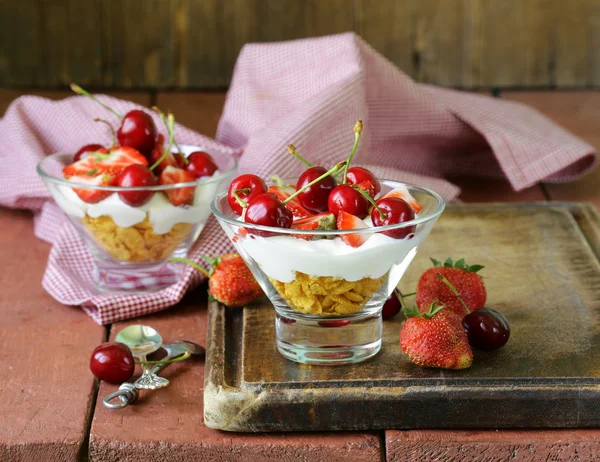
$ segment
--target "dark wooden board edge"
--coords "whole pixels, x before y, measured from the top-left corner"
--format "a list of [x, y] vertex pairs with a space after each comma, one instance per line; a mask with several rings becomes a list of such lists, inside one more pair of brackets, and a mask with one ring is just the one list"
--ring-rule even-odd
[[[439, 383], [435, 391], [428, 390], [426, 386], [391, 387], [361, 385], [343, 388], [319, 386], [318, 403], [321, 412], [315, 413], [314, 408], [317, 403], [313, 387], [294, 390], [266, 387], [256, 390], [239, 387], [240, 349], [232, 334], [241, 322], [241, 310], [228, 310], [216, 303], [211, 303], [209, 309], [204, 406], [205, 424], [211, 428], [236, 432], [411, 429], [438, 428], [587, 428], [600, 426], [600, 378], [568, 383], [549, 382], [542, 384], [524, 381], [509, 388], [502, 386], [502, 379], [476, 383], [446, 382], [441, 393]], [[448, 208], [460, 210], [519, 208], [569, 210], [596, 258], [600, 258], [600, 215], [592, 204], [567, 202], [512, 204], [500, 203], [464, 204], [451, 204]], [[393, 425], [381, 415], [397, 415], [397, 421]], [[313, 417], [309, 428], [303, 423], [307, 414]], [[474, 424], [470, 418], [475, 412], [482, 417]], [[543, 407], [548, 411], [542, 416], [534, 411]], [[360, 416], [350, 410], [361, 408]], [[430, 421], [437, 421], [438, 425], [431, 427]]]

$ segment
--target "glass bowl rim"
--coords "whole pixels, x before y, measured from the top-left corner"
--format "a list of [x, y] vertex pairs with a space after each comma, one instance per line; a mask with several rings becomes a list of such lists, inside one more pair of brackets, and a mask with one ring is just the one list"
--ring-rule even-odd
[[[43, 165], [51, 159], [55, 159], [63, 156], [72, 155], [71, 153], [59, 152], [44, 156], [36, 165], [36, 171], [43, 179], [53, 183], [78, 189], [86, 189], [115, 192], [124, 191], [163, 191], [177, 189], [184, 187], [195, 187], [199, 185], [205, 185], [218, 182], [227, 177], [238, 169], [238, 161], [234, 156], [223, 153], [215, 154], [219, 156], [226, 156], [233, 162], [233, 166], [227, 170], [214, 175], [210, 177], [204, 177], [192, 182], [188, 182], [163, 185], [127, 187], [119, 186], [101, 186], [89, 185], [73, 182], [50, 174], [44, 170]], [[198, 148], [198, 150], [206, 150], [200, 146], [180, 144], [180, 148]], [[211, 151], [210, 155], [215, 155]]]
[[352, 230], [324, 230], [320, 231], [306, 230], [299, 230], [291, 228], [281, 228], [250, 224], [225, 215], [217, 208], [217, 203], [227, 195], [227, 192], [223, 192], [215, 196], [210, 205], [211, 211], [219, 221], [223, 221], [234, 226], [270, 232], [270, 233], [282, 235], [303, 235], [334, 236], [352, 234], [373, 234], [410, 227], [424, 223], [436, 218], [444, 211], [446, 204], [443, 198], [436, 192], [428, 188], [417, 186], [413, 184], [392, 180], [384, 179], [380, 179], [381, 183], [391, 187], [401, 185], [414, 190], [418, 190], [432, 196], [439, 203], [434, 211], [424, 216], [420, 216], [412, 220], [398, 224]]

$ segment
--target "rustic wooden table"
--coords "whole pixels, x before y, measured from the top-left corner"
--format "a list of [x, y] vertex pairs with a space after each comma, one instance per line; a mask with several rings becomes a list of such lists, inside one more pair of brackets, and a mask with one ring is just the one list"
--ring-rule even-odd
[[[135, 320], [104, 327], [97, 325], [76, 307], [62, 306], [45, 293], [40, 284], [50, 246], [33, 236], [31, 213], [0, 208], [0, 239], [3, 262], [0, 273], [3, 295], [0, 301], [0, 355], [3, 371], [0, 386], [0, 460], [64, 461], [73, 460], [183, 461], [212, 460], [284, 461], [463, 460], [597, 460], [600, 456], [600, 430], [498, 431], [404, 431], [288, 434], [234, 434], [215, 431], [204, 426], [202, 405], [204, 368], [202, 361], [194, 365], [173, 365], [165, 374], [177, 378], [168, 389], [144, 395], [139, 404], [117, 412], [108, 410], [97, 400], [116, 388], [103, 383], [98, 387], [88, 370], [88, 354], [99, 343]], [[600, 93], [584, 91], [554, 91], [550, 92], [503, 92], [500, 97], [530, 104], [600, 149]], [[505, 181], [483, 181], [470, 178], [450, 178], [464, 189], [460, 198], [466, 202], [529, 201], [590, 201], [600, 207], [600, 169], [581, 180], [563, 185], [540, 185], [515, 194]], [[174, 111], [181, 123], [213, 137], [224, 102], [224, 93], [178, 93], [112, 92], [114, 96]], [[155, 326], [168, 338], [186, 338], [204, 344], [206, 328], [206, 290], [202, 287], [188, 295], [178, 306], [159, 314], [144, 318], [144, 322]], [[0, 115], [12, 100], [25, 92], [0, 89]], [[67, 97], [69, 92], [36, 92], [51, 98]]]

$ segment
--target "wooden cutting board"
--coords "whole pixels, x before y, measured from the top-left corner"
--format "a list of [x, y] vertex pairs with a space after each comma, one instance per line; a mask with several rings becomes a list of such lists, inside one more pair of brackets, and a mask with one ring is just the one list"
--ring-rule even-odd
[[442, 216], [399, 286], [406, 293], [414, 291], [420, 274], [430, 266], [429, 256], [439, 260], [464, 257], [468, 263], [486, 265], [482, 272], [488, 292], [488, 304], [504, 313], [511, 323], [511, 339], [505, 347], [495, 352], [475, 352], [473, 367], [462, 371], [421, 368], [409, 362], [399, 348], [399, 332], [404, 316], [384, 322], [384, 345], [381, 353], [367, 362], [350, 366], [306, 366], [287, 361], [278, 353], [275, 345], [274, 310], [267, 301], [244, 309], [227, 309], [214, 303], [210, 308], [204, 403], [206, 426], [230, 431], [290, 431], [437, 428], [483, 428], [600, 427], [600, 222], [598, 213], [592, 205], [567, 203], [517, 205], [499, 204], [449, 206]]

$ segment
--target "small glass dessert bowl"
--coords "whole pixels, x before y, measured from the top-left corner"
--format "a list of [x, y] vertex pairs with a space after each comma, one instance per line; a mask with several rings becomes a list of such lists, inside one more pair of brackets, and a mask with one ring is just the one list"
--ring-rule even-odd
[[343, 213], [360, 223], [347, 229], [340, 225], [340, 213], [337, 217], [338, 229], [320, 225], [327, 221], [336, 221], [332, 214], [325, 213], [311, 218], [313, 223], [323, 220], [318, 226], [284, 228], [258, 225], [246, 222], [231, 207], [226, 193], [219, 194], [210, 207], [227, 235], [246, 262], [276, 310], [276, 333], [278, 350], [285, 357], [293, 361], [308, 364], [349, 364], [363, 361], [377, 354], [382, 346], [382, 307], [402, 277], [445, 207], [443, 199], [436, 193], [428, 189], [388, 180], [381, 180], [381, 196], [399, 191], [418, 207], [413, 219], [401, 223], [384, 226], [375, 226], [369, 217], [364, 222]]
[[[168, 259], [172, 257], [184, 257], [201, 233], [210, 214], [210, 204], [216, 194], [226, 189], [237, 169], [237, 161], [229, 155], [213, 151], [208, 154], [218, 169], [210, 175], [198, 179], [188, 175], [184, 169], [171, 166], [161, 168], [159, 177], [152, 179], [150, 186], [115, 186], [118, 175], [110, 173], [119, 167], [121, 174], [128, 168], [131, 175], [139, 174], [140, 166], [129, 164], [128, 148], [117, 148], [108, 155], [93, 153], [95, 157], [87, 173], [73, 172], [67, 176], [67, 169], [76, 167], [81, 169], [84, 161], [73, 162], [73, 154], [59, 153], [47, 156], [38, 163], [37, 170], [55, 201], [70, 220], [89, 249], [95, 262], [94, 281], [99, 292], [148, 292], [160, 290], [179, 281], [183, 274], [183, 265], [169, 264]], [[179, 145], [181, 158], [188, 158], [192, 153], [206, 150], [196, 146]], [[101, 163], [103, 158], [108, 158], [104, 167]], [[108, 176], [116, 181], [107, 181]]]

